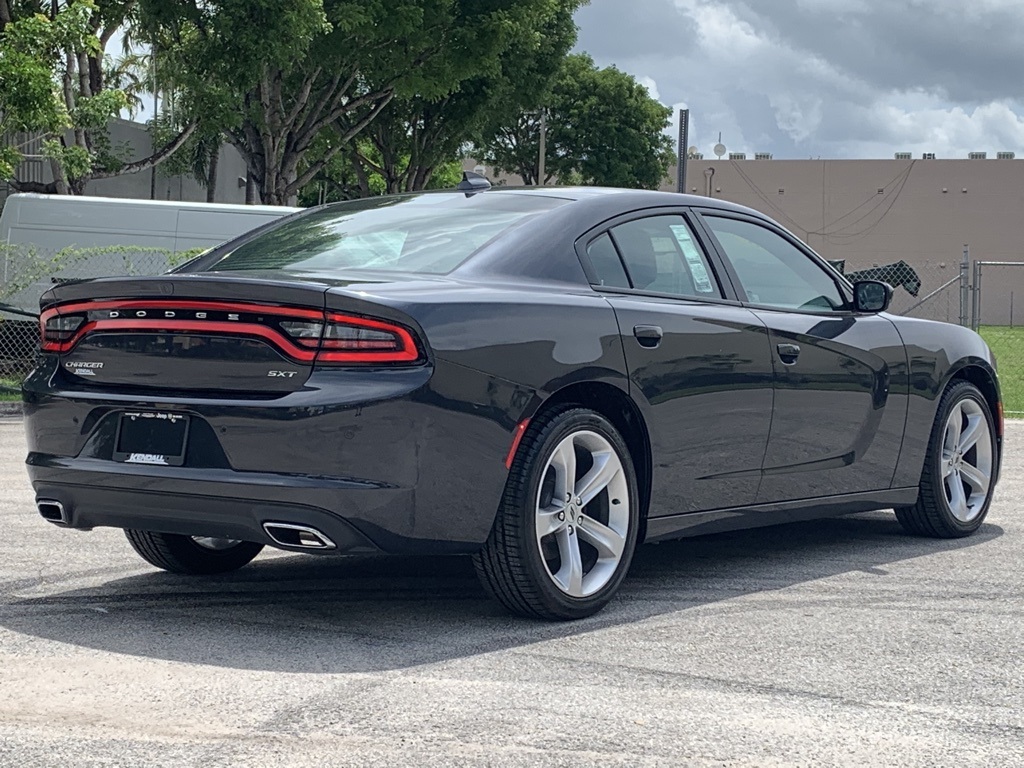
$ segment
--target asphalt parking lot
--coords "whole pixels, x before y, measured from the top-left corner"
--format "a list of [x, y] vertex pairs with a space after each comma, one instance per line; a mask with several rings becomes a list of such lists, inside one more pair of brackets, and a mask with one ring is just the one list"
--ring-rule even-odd
[[0, 419], [0, 766], [469, 765], [749, 765], [1020, 766], [1024, 761], [1024, 470], [1024, 423], [1010, 424], [1004, 477], [986, 526], [969, 541], [941, 542], [905, 537], [889, 512], [643, 547], [618, 601], [596, 618], [567, 626], [512, 620], [484, 597], [466, 560], [343, 561], [267, 552], [238, 574], [199, 581], [156, 572], [136, 557], [119, 531], [63, 532], [38, 518], [24, 470], [22, 424]]

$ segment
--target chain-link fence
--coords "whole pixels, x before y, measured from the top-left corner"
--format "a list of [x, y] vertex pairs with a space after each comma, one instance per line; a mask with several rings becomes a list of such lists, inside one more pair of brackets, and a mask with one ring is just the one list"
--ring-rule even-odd
[[971, 325], [984, 337], [996, 356], [1006, 415], [1024, 419], [1024, 262], [977, 261], [974, 265], [972, 282], [973, 306]]
[[965, 247], [960, 258], [915, 260], [912, 264], [903, 260], [886, 263], [861, 259], [850, 259], [830, 262], [852, 281], [871, 279], [880, 280], [891, 285], [894, 289], [890, 313], [964, 325], [968, 324], [970, 261], [969, 250]]
[[47, 252], [30, 245], [0, 245], [0, 400], [15, 398], [19, 390], [20, 382], [34, 365], [38, 347], [38, 323], [36, 319], [40, 297], [47, 289], [56, 284], [95, 277], [118, 275], [150, 275], [164, 272], [194, 255], [198, 250], [177, 254], [167, 249], [126, 246], [86, 248], [68, 248], [54, 252]]
[[37, 353], [38, 323], [32, 313], [13, 307], [0, 304], [0, 402], [17, 399], [20, 383], [34, 362]]

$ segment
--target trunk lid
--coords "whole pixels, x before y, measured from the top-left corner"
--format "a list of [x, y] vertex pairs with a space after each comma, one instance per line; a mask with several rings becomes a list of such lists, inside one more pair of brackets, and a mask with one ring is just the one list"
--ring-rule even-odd
[[324, 295], [330, 286], [327, 282], [220, 275], [173, 274], [147, 278], [110, 278], [54, 287], [42, 297], [43, 320], [49, 341], [45, 350], [59, 354], [65, 384], [124, 391], [227, 392], [272, 396], [300, 390], [312, 372], [324, 319]]

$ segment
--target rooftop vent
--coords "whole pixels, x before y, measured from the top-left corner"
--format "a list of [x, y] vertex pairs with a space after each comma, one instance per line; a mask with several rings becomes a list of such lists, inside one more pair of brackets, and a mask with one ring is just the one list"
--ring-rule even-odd
[[773, 154], [764, 152], [758, 152], [760, 153], [755, 153], [754, 158], [756, 160], [773, 160]]
[[729, 153], [729, 160], [735, 161], [740, 160], [747, 160], [746, 153], [740, 152]]
[[687, 156], [689, 160], [704, 160], [704, 154], [700, 152], [696, 152], [690, 151]]
[[927, 160], [935, 160], [937, 155], [933, 152], [927, 152], [922, 154], [922, 159]]
[[987, 159], [987, 152], [970, 152], [968, 155], [968, 159], [975, 160], [982, 160]]
[[997, 153], [997, 159], [1004, 160], [1011, 160], [1015, 159], [1015, 153], [1011, 151], [1003, 151]]
[[912, 152], [898, 152], [894, 154], [896, 160], [912, 160]]

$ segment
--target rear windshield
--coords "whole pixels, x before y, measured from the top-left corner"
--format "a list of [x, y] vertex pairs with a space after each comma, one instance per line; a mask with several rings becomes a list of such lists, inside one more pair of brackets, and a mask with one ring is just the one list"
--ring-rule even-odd
[[540, 196], [482, 193], [469, 196], [462, 194], [426, 194], [417, 196], [377, 198], [333, 205], [290, 220], [225, 253], [221, 258], [205, 266], [207, 271], [228, 271], [280, 269], [307, 271], [365, 270], [442, 274], [452, 271], [484, 245], [502, 233], [530, 218], [563, 204], [568, 200]]

